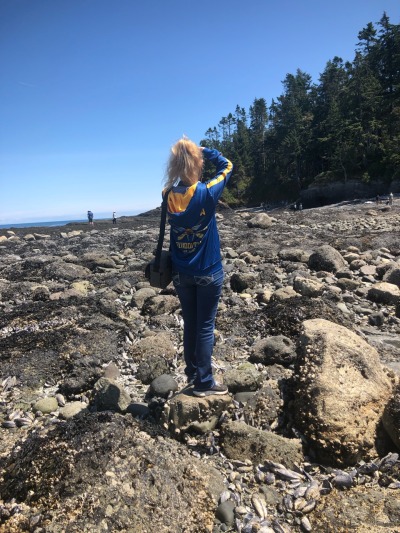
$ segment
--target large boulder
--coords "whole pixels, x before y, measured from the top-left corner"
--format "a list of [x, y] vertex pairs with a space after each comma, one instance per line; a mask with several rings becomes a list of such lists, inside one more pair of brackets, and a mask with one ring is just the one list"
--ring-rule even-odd
[[303, 322], [303, 333], [300, 339], [300, 351], [297, 368], [297, 381], [294, 405], [295, 417], [299, 428], [309, 440], [320, 462], [353, 465], [359, 460], [377, 455], [377, 429], [385, 406], [391, 394], [392, 384], [382, 369], [377, 351], [360, 337], [346, 328], [323, 319], [314, 319]]
[[347, 265], [347, 263], [340, 253], [336, 249], [329, 245], [324, 245], [319, 248], [309, 257], [308, 264], [309, 268], [316, 271], [320, 271], [335, 272], [344, 269]]

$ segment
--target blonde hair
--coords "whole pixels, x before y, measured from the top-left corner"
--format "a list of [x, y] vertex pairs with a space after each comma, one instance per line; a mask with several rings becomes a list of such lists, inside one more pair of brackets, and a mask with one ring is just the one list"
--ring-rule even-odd
[[200, 178], [203, 165], [203, 157], [202, 150], [192, 141], [185, 136], [184, 136], [172, 146], [167, 168], [165, 183], [166, 188], [172, 187], [179, 177], [185, 185], [190, 186], [197, 182]]

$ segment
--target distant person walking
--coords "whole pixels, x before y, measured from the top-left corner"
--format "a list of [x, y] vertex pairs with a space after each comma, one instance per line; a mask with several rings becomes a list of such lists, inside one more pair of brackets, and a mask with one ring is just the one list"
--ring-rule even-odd
[[[168, 197], [168, 220], [171, 226], [170, 237], [170, 248], [172, 256], [173, 283], [181, 304], [184, 323], [184, 357], [186, 365], [185, 372], [189, 383], [194, 383], [193, 395], [201, 397], [216, 394], [225, 394], [229, 391], [226, 386], [216, 383], [213, 377], [212, 360], [215, 320], [224, 277], [221, 261], [220, 244], [215, 215], [216, 206], [232, 171], [232, 163], [224, 157], [216, 149], [203, 148], [184, 137], [172, 147], [168, 167], [167, 177], [163, 193], [170, 189]], [[200, 182], [204, 159], [216, 165], [216, 175], [206, 182]]]
[[89, 210], [87, 213], [88, 221], [89, 225], [94, 225], [93, 220], [93, 213]]
[[117, 224], [116, 213], [114, 210], [112, 217], [112, 221], [113, 225], [116, 225]]
[[392, 205], [393, 203], [393, 194], [394, 193], [390, 192], [389, 197], [389, 205]]

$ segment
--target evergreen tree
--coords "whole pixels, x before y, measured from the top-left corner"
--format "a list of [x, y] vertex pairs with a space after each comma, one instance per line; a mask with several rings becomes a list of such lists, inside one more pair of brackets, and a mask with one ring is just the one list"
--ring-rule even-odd
[[250, 125], [249, 134], [251, 157], [253, 168], [253, 178], [255, 186], [259, 186], [263, 184], [265, 180], [266, 162], [266, 152], [265, 141], [266, 127], [268, 119], [267, 106], [266, 102], [264, 98], [260, 98], [254, 100], [249, 112], [250, 116]]
[[272, 101], [269, 109], [264, 98], [256, 98], [250, 107], [248, 117], [244, 108], [237, 106], [235, 112], [221, 118], [218, 126], [207, 130], [203, 145], [216, 147], [233, 160], [235, 168], [230, 187], [225, 192], [225, 199], [231, 203], [264, 201], [268, 199], [295, 199], [303, 187], [335, 180], [361, 179], [365, 181], [400, 179], [400, 25], [391, 24], [385, 12], [376, 27], [370, 22], [359, 32], [354, 61], [345, 63], [338, 56], [328, 61], [317, 83], [313, 84], [310, 75], [298, 69], [295, 74], [287, 74], [283, 83], [283, 93]]
[[278, 102], [274, 105], [273, 116], [273, 126], [276, 131], [275, 144], [278, 149], [278, 155], [280, 162], [280, 178], [282, 182], [292, 182], [293, 189], [300, 191], [302, 182], [308, 174], [307, 153], [311, 140], [312, 132], [311, 128], [313, 117], [313, 108], [311, 76], [298, 69], [296, 75], [288, 74], [283, 82], [284, 94], [278, 98]]

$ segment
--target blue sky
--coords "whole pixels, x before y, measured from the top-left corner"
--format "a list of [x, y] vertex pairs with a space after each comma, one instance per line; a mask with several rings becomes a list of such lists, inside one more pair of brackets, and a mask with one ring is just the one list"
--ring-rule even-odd
[[338, 0], [331, 2], [316, 0], [202, 0], [150, 0], [143, 2], [132, 0], [0, 0], [0, 224], [21, 222], [83, 218], [89, 208], [99, 217], [110, 216], [115, 209], [118, 216], [147, 210], [160, 205], [160, 192], [170, 146], [184, 133], [198, 143], [209, 127], [213, 127], [239, 104], [247, 110], [255, 98], [265, 98], [268, 104], [282, 93], [282, 80], [298, 68], [310, 74], [316, 83], [327, 61], [337, 55], [346, 60], [353, 60], [358, 32], [370, 22], [377, 23], [385, 10], [392, 23], [400, 23], [400, 0]]

